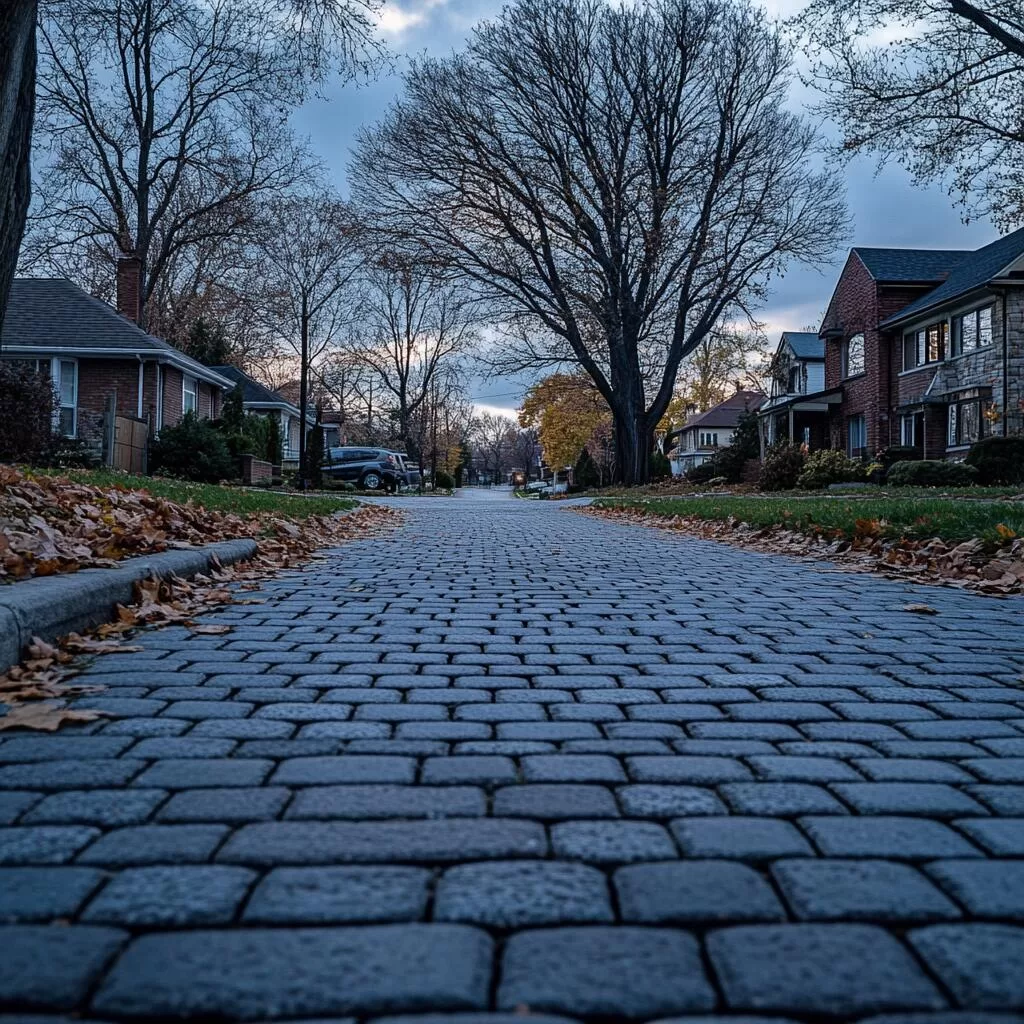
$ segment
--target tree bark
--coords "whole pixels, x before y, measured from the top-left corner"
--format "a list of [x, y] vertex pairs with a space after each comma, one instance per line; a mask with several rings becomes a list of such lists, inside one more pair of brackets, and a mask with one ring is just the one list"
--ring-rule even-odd
[[30, 197], [30, 151], [34, 109], [36, 58], [36, 0], [7, 0], [0, 8], [0, 327], [3, 322], [23, 236]]

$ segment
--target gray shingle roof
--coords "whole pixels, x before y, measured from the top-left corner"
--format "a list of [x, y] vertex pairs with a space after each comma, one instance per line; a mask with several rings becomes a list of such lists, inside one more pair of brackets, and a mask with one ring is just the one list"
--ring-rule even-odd
[[959, 262], [947, 278], [940, 285], [883, 322], [882, 327], [903, 321], [916, 314], [950, 301], [982, 287], [995, 278], [1024, 253], [1024, 227], [969, 254]]
[[257, 381], [241, 370], [228, 364], [210, 367], [214, 372], [233, 381], [242, 387], [243, 403], [247, 404], [270, 405], [285, 407], [297, 415], [298, 409], [276, 392]]
[[971, 254], [969, 250], [945, 250], [858, 247], [852, 249], [876, 281], [899, 282], [913, 282], [940, 281], [956, 267], [963, 258]]
[[727, 428], [736, 426], [742, 413], [746, 411], [756, 411], [767, 398], [763, 393], [754, 391], [738, 391], [729, 398], [708, 410], [690, 417], [681, 430], [687, 430], [697, 427], [716, 427]]
[[225, 383], [217, 374], [160, 339], [150, 335], [101, 300], [92, 296], [66, 279], [19, 278], [13, 282], [7, 311], [0, 334], [0, 344], [4, 349], [22, 347], [44, 351], [56, 351], [83, 356], [115, 356], [122, 353], [128, 358], [138, 355], [165, 359], [184, 369], [215, 383]]
[[815, 333], [803, 332], [783, 332], [782, 337], [783, 342], [788, 344], [797, 358], [806, 359], [823, 360], [825, 356], [825, 341]]

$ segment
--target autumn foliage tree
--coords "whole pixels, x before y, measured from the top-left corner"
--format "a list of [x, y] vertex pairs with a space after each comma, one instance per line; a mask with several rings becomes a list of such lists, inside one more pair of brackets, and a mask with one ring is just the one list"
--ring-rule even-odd
[[528, 390], [519, 414], [520, 426], [536, 428], [546, 462], [556, 470], [574, 465], [582, 452], [595, 438], [608, 436], [611, 420], [611, 413], [602, 395], [585, 374], [551, 374]]

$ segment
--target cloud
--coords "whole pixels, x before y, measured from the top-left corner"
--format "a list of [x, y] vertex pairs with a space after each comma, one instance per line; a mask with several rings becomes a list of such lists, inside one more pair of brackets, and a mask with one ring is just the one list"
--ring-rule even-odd
[[477, 403], [473, 403], [473, 407], [475, 415], [481, 415], [486, 413], [510, 418], [516, 421], [517, 415], [517, 408], [512, 406], [503, 406]]
[[428, 22], [433, 11], [446, 5], [449, 0], [416, 0], [416, 2], [401, 5], [390, 2], [386, 3], [378, 16], [378, 22], [380, 33], [393, 42], [398, 43], [403, 41], [411, 29], [423, 26]]

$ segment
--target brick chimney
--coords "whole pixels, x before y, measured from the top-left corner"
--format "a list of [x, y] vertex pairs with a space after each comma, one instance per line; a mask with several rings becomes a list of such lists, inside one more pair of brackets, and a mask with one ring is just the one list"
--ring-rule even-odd
[[118, 257], [117, 264], [116, 297], [116, 308], [119, 313], [135, 323], [139, 322], [141, 313], [140, 292], [140, 285], [141, 263], [136, 254], [128, 253]]

